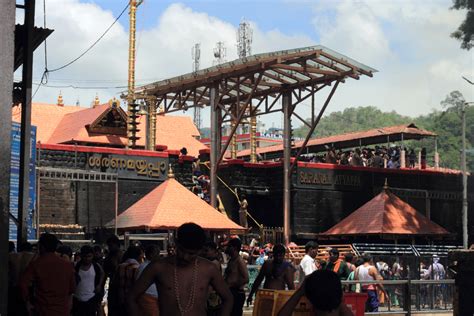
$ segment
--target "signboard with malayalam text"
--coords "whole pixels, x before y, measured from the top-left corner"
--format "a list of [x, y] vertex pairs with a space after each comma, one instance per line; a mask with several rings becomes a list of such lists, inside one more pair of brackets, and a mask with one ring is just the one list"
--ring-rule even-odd
[[[13, 122], [11, 132], [11, 158], [10, 181], [10, 206], [9, 204], [10, 213], [16, 220], [18, 217], [19, 182], [20, 152], [20, 147], [21, 143], [20, 139], [21, 131], [21, 126], [19, 123]], [[34, 222], [36, 199], [36, 174], [35, 170], [36, 152], [36, 126], [31, 126], [31, 138], [29, 172], [29, 203], [27, 221], [27, 225], [28, 239], [36, 239], [36, 230]], [[9, 217], [9, 239], [16, 242], [17, 236], [17, 225], [13, 219]]]
[[119, 178], [124, 179], [133, 179], [138, 180], [142, 179], [147, 180], [159, 180], [163, 181], [167, 179], [168, 165], [168, 159], [164, 157], [148, 156], [134, 156], [113, 154], [97, 153], [88, 153], [86, 165], [88, 170], [112, 173], [117, 173]]

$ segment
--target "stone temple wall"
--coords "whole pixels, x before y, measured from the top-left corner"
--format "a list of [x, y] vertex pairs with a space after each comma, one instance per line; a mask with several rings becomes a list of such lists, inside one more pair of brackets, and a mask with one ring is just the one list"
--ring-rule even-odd
[[[95, 231], [105, 227], [109, 223], [113, 222], [115, 215], [115, 183], [82, 182], [78, 181], [39, 179], [39, 219], [40, 227], [46, 225], [75, 225], [83, 232], [85, 237], [89, 238]], [[171, 164], [176, 179], [184, 185], [190, 188], [192, 184], [192, 158], [171, 154], [162, 159], [166, 170], [161, 170], [160, 176], [155, 178], [145, 177], [139, 178], [129, 172], [123, 175], [119, 173], [118, 188], [118, 214], [124, 211], [164, 181], [167, 177], [168, 170], [167, 165]], [[40, 149], [38, 153], [37, 166], [42, 167], [75, 170], [87, 170], [91, 171], [88, 162], [91, 157], [92, 153], [62, 150]], [[144, 159], [139, 156], [130, 156], [130, 159]], [[110, 172], [102, 169], [94, 171]], [[101, 157], [111, 157], [105, 155]]]

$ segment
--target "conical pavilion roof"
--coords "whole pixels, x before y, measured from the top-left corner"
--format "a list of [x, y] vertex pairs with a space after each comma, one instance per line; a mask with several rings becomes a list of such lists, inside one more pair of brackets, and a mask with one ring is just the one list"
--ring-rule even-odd
[[384, 189], [381, 193], [325, 232], [321, 235], [371, 235], [375, 234], [382, 235], [436, 235], [440, 236], [450, 234], [447, 230], [433, 222], [387, 189]]
[[173, 178], [170, 178], [142, 198], [117, 217], [117, 228], [122, 229], [175, 229], [185, 223], [192, 222], [200, 225], [203, 229], [210, 230], [246, 230], [235, 223], [225, 215], [221, 213], [190, 191]]

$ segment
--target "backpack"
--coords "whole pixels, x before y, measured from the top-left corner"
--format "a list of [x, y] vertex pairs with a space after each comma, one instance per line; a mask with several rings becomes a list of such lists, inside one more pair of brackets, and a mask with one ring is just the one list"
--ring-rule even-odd
[[432, 267], [431, 272], [431, 279], [434, 280], [440, 280], [444, 279], [444, 269], [442, 265], [438, 263], [434, 263], [430, 266]]

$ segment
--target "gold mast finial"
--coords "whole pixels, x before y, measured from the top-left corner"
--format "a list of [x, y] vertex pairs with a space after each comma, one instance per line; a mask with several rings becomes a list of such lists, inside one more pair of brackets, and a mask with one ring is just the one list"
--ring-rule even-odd
[[57, 101], [57, 105], [60, 106], [64, 106], [64, 103], [62, 95], [62, 91], [60, 91]]
[[98, 106], [99, 104], [100, 106], [100, 102], [97, 92], [96, 95], [94, 99], [93, 106], [94, 107]]
[[169, 164], [168, 174], [168, 178], [170, 179], [175, 178], [175, 174], [174, 176], [173, 170], [171, 164]]

